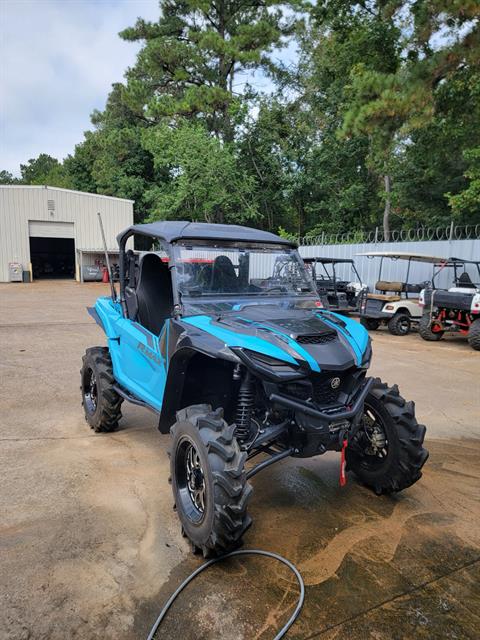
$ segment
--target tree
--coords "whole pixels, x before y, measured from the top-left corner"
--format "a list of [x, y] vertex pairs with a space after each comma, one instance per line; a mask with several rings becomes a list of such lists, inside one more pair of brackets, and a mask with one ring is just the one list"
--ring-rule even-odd
[[274, 66], [269, 56], [273, 49], [283, 46], [286, 36], [291, 35], [296, 17], [291, 13], [301, 5], [299, 0], [280, 2], [273, 0], [256, 0], [248, 3], [223, 0], [208, 2], [201, 0], [162, 0], [160, 4], [161, 16], [157, 23], [149, 23], [139, 19], [134, 27], [124, 30], [120, 35], [126, 40], [144, 42], [136, 63], [126, 74], [125, 100], [139, 118], [147, 122], [175, 122], [180, 119], [201, 120], [209, 130], [224, 141], [231, 142], [234, 138], [235, 117], [240, 107], [241, 96], [236, 90], [235, 82], [237, 78], [241, 81], [242, 74], [258, 69], [271, 70]]
[[13, 174], [6, 170], [0, 170], [0, 184], [9, 185], [14, 184], [18, 184], [19, 180], [13, 176]]
[[[464, 81], [466, 76], [471, 80], [477, 76], [480, 54], [480, 11], [477, 1], [415, 0], [411, 2], [386, 2], [373, 0], [369, 2], [350, 2], [351, 9], [365, 10], [376, 19], [386, 20], [401, 27], [400, 34], [401, 55], [396, 68], [388, 72], [359, 65], [351, 71], [351, 104], [344, 119], [344, 133], [366, 133], [371, 139], [370, 160], [378, 172], [385, 166], [385, 236], [389, 235], [390, 173], [398, 160], [402, 161], [403, 150], [419, 139], [427, 140], [421, 132], [432, 126], [442, 130], [441, 112], [445, 116], [444, 102], [450, 91], [457, 94], [459, 82], [464, 84], [463, 99], [452, 101], [446, 115], [455, 131], [454, 120], [461, 115], [470, 116], [464, 107], [464, 100], [470, 101], [471, 92]], [[461, 163], [462, 149], [452, 147], [460, 160], [455, 171], [452, 162], [449, 168], [456, 173], [450, 179], [461, 185], [462, 179]], [[451, 146], [445, 138], [440, 152], [451, 153]], [[478, 122], [478, 88], [476, 88], [477, 104], [472, 106]], [[430, 158], [435, 162], [436, 148], [429, 149]], [[478, 125], [474, 136], [478, 139]], [[478, 87], [478, 79], [473, 83]]]
[[72, 181], [62, 164], [55, 158], [47, 154], [43, 153], [36, 158], [29, 160], [27, 164], [20, 164], [20, 170], [23, 183], [33, 185], [45, 185], [68, 188], [72, 188]]
[[464, 155], [468, 165], [465, 175], [469, 180], [468, 186], [462, 191], [455, 195], [447, 194], [450, 205], [457, 219], [467, 224], [480, 224], [480, 147], [476, 147], [465, 151]]
[[254, 195], [254, 182], [238, 165], [231, 145], [222, 143], [199, 124], [185, 123], [175, 129], [162, 124], [152, 129], [146, 129], [143, 133], [144, 146], [152, 154], [156, 170], [169, 172], [170, 181], [160, 186], [152, 186], [146, 196], [151, 206], [150, 220], [170, 218], [223, 223], [240, 223], [258, 218]]

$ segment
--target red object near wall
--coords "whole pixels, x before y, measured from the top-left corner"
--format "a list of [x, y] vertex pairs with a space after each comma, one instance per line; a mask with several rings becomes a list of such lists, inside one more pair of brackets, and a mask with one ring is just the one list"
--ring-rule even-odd
[[109, 276], [108, 269], [105, 267], [103, 267], [103, 271], [102, 280], [103, 283], [108, 283], [109, 281]]

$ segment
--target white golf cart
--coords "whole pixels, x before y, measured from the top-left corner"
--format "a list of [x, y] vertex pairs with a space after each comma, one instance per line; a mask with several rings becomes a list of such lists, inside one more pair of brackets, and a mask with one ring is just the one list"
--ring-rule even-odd
[[[391, 334], [398, 336], [407, 335], [410, 331], [413, 323], [418, 323], [422, 317], [423, 309], [419, 303], [419, 293], [426, 288], [434, 288], [435, 265], [443, 264], [447, 259], [441, 257], [412, 253], [387, 251], [389, 252], [369, 252], [356, 254], [371, 259], [380, 258], [379, 271], [374, 293], [361, 292], [359, 303], [359, 314], [361, 323], [369, 330], [375, 330], [382, 324], [386, 324]], [[382, 270], [385, 260], [397, 261], [401, 260], [406, 262], [406, 272], [404, 281], [392, 281], [382, 280]], [[432, 265], [434, 271], [431, 279], [415, 283], [410, 282], [412, 262], [423, 263]]]

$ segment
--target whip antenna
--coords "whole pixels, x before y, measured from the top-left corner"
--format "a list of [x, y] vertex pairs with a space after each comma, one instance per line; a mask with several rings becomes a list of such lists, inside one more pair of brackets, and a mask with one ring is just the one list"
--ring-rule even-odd
[[107, 269], [109, 276], [110, 285], [111, 289], [111, 296], [113, 301], [117, 299], [116, 291], [113, 280], [113, 274], [111, 268], [107, 247], [105, 237], [103, 223], [100, 211], [96, 214], [98, 215], [99, 222], [102, 238], [104, 248], [105, 258]]

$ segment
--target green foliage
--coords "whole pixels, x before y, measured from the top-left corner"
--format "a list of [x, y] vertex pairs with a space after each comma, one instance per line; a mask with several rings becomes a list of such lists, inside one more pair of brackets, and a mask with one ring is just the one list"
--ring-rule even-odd
[[46, 185], [67, 188], [72, 188], [72, 181], [62, 164], [56, 159], [47, 154], [40, 154], [37, 158], [29, 160], [27, 164], [20, 165], [21, 181], [23, 184], [34, 185]]
[[464, 151], [464, 156], [469, 165], [465, 175], [470, 181], [468, 186], [462, 191], [456, 195], [448, 194], [449, 203], [454, 213], [462, 222], [471, 224], [480, 222], [480, 146], [476, 148]]
[[274, 68], [268, 53], [284, 44], [284, 37], [291, 34], [294, 18], [285, 17], [286, 9], [301, 6], [299, 1], [279, 2], [272, 0], [245, 3], [222, 0], [213, 3], [200, 0], [165, 0], [160, 3], [161, 17], [157, 23], [149, 23], [139, 19], [134, 27], [126, 29], [120, 34], [125, 40], [143, 42], [136, 65], [128, 70], [125, 100], [139, 116], [155, 122], [177, 120], [182, 118], [201, 119], [210, 131], [227, 141], [232, 141], [234, 136], [234, 120], [242, 98], [234, 92], [235, 78], [249, 70]]
[[155, 170], [168, 173], [170, 180], [164, 185], [151, 187], [146, 196], [150, 205], [150, 220], [163, 219], [184, 219], [200, 221], [240, 223], [255, 220], [258, 216], [254, 196], [254, 183], [250, 176], [240, 169], [231, 146], [221, 142], [210, 134], [201, 125], [185, 123], [175, 128], [162, 125], [143, 131], [143, 146], [152, 154]]
[[5, 170], [0, 170], [0, 184], [7, 185], [18, 184], [19, 180], [15, 178], [14, 177], [11, 173]]

